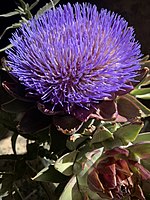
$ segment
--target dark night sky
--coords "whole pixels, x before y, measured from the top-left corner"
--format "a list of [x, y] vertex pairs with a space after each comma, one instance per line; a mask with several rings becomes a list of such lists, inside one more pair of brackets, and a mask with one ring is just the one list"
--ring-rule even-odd
[[[150, 0], [90, 0], [86, 0], [86, 2], [89, 2], [93, 4], [96, 4], [98, 8], [99, 9], [103, 7], [116, 12], [122, 15], [129, 23], [129, 25], [133, 26], [135, 29], [136, 34], [136, 38], [139, 40], [142, 45], [142, 50], [143, 54], [150, 54], [150, 4]], [[6, 13], [10, 11], [13, 11], [17, 6], [17, 0], [1, 0], [0, 13], [1, 14]], [[16, 17], [6, 18], [0, 18], [0, 34], [1, 34], [5, 27], [9, 26], [13, 23], [18, 21], [18, 17], [14, 16]], [[7, 38], [11, 36], [10, 30], [0, 42], [0, 49], [8, 44], [8, 40]], [[46, 0], [41, 0], [38, 6], [33, 10], [33, 14], [35, 14], [38, 9], [43, 6], [48, 2], [50, 1]], [[69, 1], [67, 0], [60, 0], [60, 4], [65, 4]], [[34, 2], [34, 0], [24, 0], [30, 4]], [[70, 0], [69, 2], [73, 3], [77, 1]], [[84, 2], [79, 0], [79, 3]], [[0, 54], [0, 58], [1, 56], [3, 54]]]

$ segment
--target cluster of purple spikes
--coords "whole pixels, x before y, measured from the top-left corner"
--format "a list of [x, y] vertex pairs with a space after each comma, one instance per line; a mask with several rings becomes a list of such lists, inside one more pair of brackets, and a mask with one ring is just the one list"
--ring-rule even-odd
[[91, 4], [80, 4], [76, 3], [73, 7], [69, 3], [63, 7], [59, 6], [57, 9], [52, 9], [46, 12], [37, 19], [36, 17], [25, 23], [15, 32], [10, 40], [13, 45], [11, 49], [6, 51], [8, 58], [7, 63], [11, 69], [10, 73], [18, 79], [26, 88], [29, 93], [38, 95], [43, 103], [49, 103], [53, 105], [53, 110], [58, 104], [65, 108], [68, 113], [73, 105], [77, 105], [85, 107], [90, 104], [99, 102], [99, 101], [107, 98], [112, 99], [114, 94], [119, 91], [129, 89], [129, 83], [133, 81], [136, 76], [137, 72], [140, 68], [139, 61], [141, 56], [140, 45], [135, 40], [134, 31], [132, 27], [128, 27], [128, 23], [121, 17], [104, 9], [98, 12], [96, 6], [92, 6]]

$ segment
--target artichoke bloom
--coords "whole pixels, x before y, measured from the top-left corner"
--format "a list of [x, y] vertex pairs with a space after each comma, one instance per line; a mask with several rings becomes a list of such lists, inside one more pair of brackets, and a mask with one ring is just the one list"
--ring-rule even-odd
[[95, 192], [103, 199], [115, 199], [117, 200], [126, 198], [129, 199], [138, 199], [143, 200], [145, 199], [144, 195], [140, 186], [141, 180], [149, 180], [150, 178], [150, 172], [142, 166], [142, 165], [135, 161], [128, 159], [129, 151], [125, 149], [118, 148], [114, 148], [114, 149], [106, 151], [105, 154], [105, 158], [100, 160], [91, 172], [89, 173], [88, 178], [88, 185], [91, 190]]
[[[37, 18], [33, 18], [26, 23], [22, 24], [21, 28], [17, 29], [10, 40], [13, 46], [12, 48], [6, 51], [7, 57], [7, 64], [10, 69], [9, 73], [22, 85], [25, 91], [25, 98], [30, 99], [35, 99], [38, 104], [38, 108], [47, 114], [51, 114], [61, 110], [65, 113], [73, 115], [84, 120], [87, 116], [95, 111], [101, 102], [106, 100], [110, 102], [114, 100], [116, 95], [125, 94], [133, 89], [132, 82], [134, 82], [140, 67], [139, 61], [141, 56], [140, 45], [135, 39], [134, 30], [132, 27], [128, 27], [128, 24], [125, 19], [116, 14], [103, 9], [99, 13], [96, 7], [86, 3], [80, 4], [77, 3], [72, 6], [68, 3], [62, 7], [47, 11]], [[6, 85], [7, 90], [9, 85]]]

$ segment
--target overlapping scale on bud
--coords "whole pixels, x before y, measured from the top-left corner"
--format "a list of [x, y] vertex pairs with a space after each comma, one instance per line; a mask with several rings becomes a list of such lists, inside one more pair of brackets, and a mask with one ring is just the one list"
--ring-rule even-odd
[[144, 200], [145, 198], [142, 190], [141, 185], [142, 180], [150, 180], [150, 172], [146, 169], [139, 163], [135, 161], [131, 160], [131, 158], [129, 158], [129, 152], [127, 149], [123, 149], [119, 147], [109, 150], [107, 150], [103, 156], [97, 163], [90, 172], [87, 179], [88, 185], [91, 191], [95, 192], [99, 197], [101, 199], [113, 199], [120, 200], [125, 198], [126, 199], [135, 199]]

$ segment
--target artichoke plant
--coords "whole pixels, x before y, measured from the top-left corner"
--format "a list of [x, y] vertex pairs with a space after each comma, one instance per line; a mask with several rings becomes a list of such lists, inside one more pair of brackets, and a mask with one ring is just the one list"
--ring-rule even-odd
[[[139, 42], [135, 38], [134, 30], [122, 16], [104, 9], [98, 10], [96, 6], [86, 3], [72, 5], [68, 4], [50, 9], [48, 5], [35, 16], [29, 15], [29, 19], [23, 21], [10, 38], [11, 48], [6, 48], [6, 58], [1, 69], [1, 96], [5, 97], [0, 99], [1, 106], [0, 117], [2, 118], [1, 125], [5, 131], [12, 131], [12, 147], [15, 155], [10, 155], [6, 158], [19, 161], [14, 164], [16, 171], [12, 173], [11, 187], [4, 187], [6, 180], [3, 172], [1, 195], [6, 192], [15, 199], [14, 195], [19, 193], [16, 189], [17, 181], [21, 179], [20, 174], [20, 163], [31, 173], [22, 172], [30, 179], [42, 182], [59, 183], [52, 185], [55, 189], [52, 195], [48, 193], [50, 199], [88, 200], [109, 199], [145, 199], [150, 195], [148, 189], [150, 178], [149, 166], [148, 162], [150, 158], [150, 133], [144, 133], [144, 118], [150, 116], [150, 110], [136, 98], [148, 99], [150, 90], [148, 86], [150, 82], [148, 71], [149, 62], [148, 57], [142, 58]], [[27, 152], [22, 155], [17, 155], [16, 144], [18, 134], [27, 139]], [[40, 158], [45, 168], [38, 173], [33, 170], [30, 162]]]

